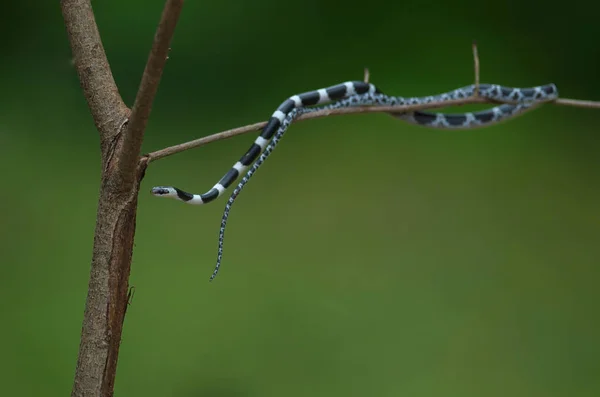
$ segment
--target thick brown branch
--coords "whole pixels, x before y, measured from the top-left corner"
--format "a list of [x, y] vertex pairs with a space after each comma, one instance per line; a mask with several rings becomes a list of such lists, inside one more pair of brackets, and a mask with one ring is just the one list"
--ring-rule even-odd
[[[167, 0], [134, 107], [131, 121], [127, 123], [129, 112], [119, 95], [102, 45], [89, 0], [62, 0], [61, 4], [66, 25], [82, 87], [101, 137], [102, 174], [88, 292], [83, 322], [81, 339], [72, 396], [112, 396], [124, 318], [128, 301], [128, 284], [133, 247], [139, 187], [147, 164], [145, 160], [138, 161], [143, 134], [166, 59], [170, 42], [183, 0]], [[128, 124], [128, 129], [124, 135], [122, 128]]]
[[109, 66], [94, 17], [93, 11], [89, 0], [61, 0], [62, 12], [71, 46], [75, 65], [79, 78], [81, 86], [97, 128], [103, 138], [107, 138], [115, 133], [125, 121], [129, 111], [120, 96]]

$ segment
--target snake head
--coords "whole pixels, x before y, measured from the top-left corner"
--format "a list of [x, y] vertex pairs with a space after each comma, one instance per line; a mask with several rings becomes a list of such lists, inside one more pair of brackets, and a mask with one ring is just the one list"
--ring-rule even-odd
[[159, 186], [157, 187], [153, 187], [151, 190], [151, 194], [155, 196], [164, 197], [171, 197], [176, 198], [178, 195], [176, 189], [172, 187]]

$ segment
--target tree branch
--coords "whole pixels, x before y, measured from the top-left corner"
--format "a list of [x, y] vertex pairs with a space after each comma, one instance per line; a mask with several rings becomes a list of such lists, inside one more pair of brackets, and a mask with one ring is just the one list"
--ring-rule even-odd
[[[487, 100], [483, 98], [467, 98], [457, 100], [442, 102], [433, 102], [428, 104], [393, 106], [360, 106], [354, 107], [323, 110], [318, 111], [301, 115], [296, 118], [294, 122], [330, 116], [359, 113], [377, 113], [394, 111], [395, 112], [409, 111], [430, 108], [477, 103], [485, 103]], [[261, 129], [268, 123], [265, 121], [228, 130], [187, 142], [162, 149], [145, 155], [148, 159], [149, 163], [165, 157], [214, 142], [250, 132], [256, 131]]]
[[[440, 108], [450, 106], [459, 106], [473, 104], [492, 103], [496, 103], [485, 98], [479, 97], [471, 97], [467, 98], [441, 102], [433, 102], [425, 104], [394, 106], [365, 106], [342, 108], [327, 110], [323, 110], [302, 115], [295, 119], [295, 122], [305, 120], [320, 118], [328, 116], [362, 113], [393, 113]], [[197, 139], [155, 151], [144, 156], [149, 163], [171, 155], [195, 148], [203, 146], [210, 143], [247, 133], [260, 130], [265, 126], [267, 121], [261, 122], [235, 128]], [[547, 103], [553, 103], [559, 105], [572, 106], [586, 108], [595, 108], [600, 109], [600, 102], [559, 98]]]
[[552, 102], [553, 103], [559, 105], [575, 107], [584, 108], [600, 109], [600, 101], [581, 100], [564, 98], [559, 98]]
[[96, 127], [102, 136], [109, 137], [119, 130], [129, 114], [129, 110], [122, 100], [112, 74], [101, 40], [95, 20], [92, 8], [89, 0], [61, 0], [61, 7], [69, 39], [71, 44], [75, 67], [77, 71], [82, 89], [93, 117]]
[[[171, 41], [184, 1], [182, 0], [167, 0], [164, 8], [158, 28], [155, 35], [151, 52], [145, 68], [141, 83], [135, 100], [125, 138], [125, 145], [136, 149], [136, 155], [140, 152], [143, 136], [150, 113], [151, 113], [152, 105], [168, 56]], [[133, 162], [127, 166], [133, 168], [136, 164]]]
[[[139, 187], [148, 162], [143, 159], [138, 162], [143, 135], [167, 56], [169, 44], [184, 0], [167, 0], [131, 116], [131, 121], [127, 123], [129, 111], [120, 97], [103, 48], [89, 0], [61, 0], [61, 7], [81, 85], [101, 138], [102, 174], [88, 292], [84, 315], [79, 353], [72, 392], [72, 396], [113, 396], [113, 391], [123, 324], [128, 302], [128, 284], [133, 247]], [[123, 127], [127, 125], [127, 129], [124, 134]]]

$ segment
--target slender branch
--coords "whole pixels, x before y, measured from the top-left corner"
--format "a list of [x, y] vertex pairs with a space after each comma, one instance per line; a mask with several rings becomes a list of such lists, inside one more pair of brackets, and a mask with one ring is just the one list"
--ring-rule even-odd
[[[459, 106], [473, 104], [496, 103], [481, 97], [471, 97], [467, 98], [441, 102], [432, 102], [428, 104], [407, 105], [397, 106], [365, 106], [323, 110], [311, 113], [301, 115], [294, 121], [299, 121], [338, 115], [362, 113], [386, 113], [390, 112], [394, 113], [439, 108], [450, 106]], [[158, 150], [145, 155], [149, 163], [168, 156], [182, 152], [191, 149], [200, 147], [213, 142], [229, 138], [251, 132], [260, 130], [266, 125], [266, 121], [261, 122], [248, 125], [227, 130], [194, 140]], [[572, 106], [586, 108], [596, 108], [600, 109], [600, 102], [559, 98], [551, 102], [558, 105]]]
[[[142, 78], [132, 111], [125, 137], [125, 145], [139, 153], [142, 144], [143, 136], [149, 116], [151, 112], [152, 106], [169, 53], [170, 49], [170, 45], [181, 10], [183, 6], [184, 0], [167, 0], [155, 35], [153, 45]], [[133, 161], [129, 166], [130, 170], [137, 165]]]
[[479, 61], [478, 50], [476, 41], [473, 41], [472, 48], [474, 64], [475, 86], [474, 92], [474, 96], [477, 97], [479, 96], [480, 72], [480, 66]]
[[[147, 158], [149, 163], [162, 158], [178, 153], [194, 148], [196, 148], [217, 141], [222, 140], [247, 133], [260, 130], [268, 123], [265, 121], [227, 130], [208, 136], [191, 141], [183, 143], [162, 149], [145, 155]], [[295, 120], [297, 121], [303, 119], [299, 117]]]
[[141, 138], [151, 112], [152, 106], [168, 56], [170, 49], [170, 45], [184, 1], [182, 0], [167, 0], [155, 35], [153, 44], [142, 78], [132, 111], [127, 132], [128, 139], [139, 139], [141, 144]]
[[[295, 119], [295, 122], [328, 116], [359, 113], [373, 113], [396, 112], [410, 111], [440, 107], [461, 105], [487, 102], [486, 98], [471, 98], [473, 97], [443, 102], [432, 102], [428, 104], [407, 105], [397, 106], [364, 106], [322, 110], [301, 115]], [[264, 121], [258, 123], [223, 131], [215, 134], [166, 148], [147, 154], [148, 162], [152, 162], [165, 157], [210, 143], [261, 129], [268, 123]]]
[[558, 98], [552, 103], [559, 105], [575, 107], [583, 108], [587, 108], [600, 109], [600, 101], [581, 100], [564, 98]]

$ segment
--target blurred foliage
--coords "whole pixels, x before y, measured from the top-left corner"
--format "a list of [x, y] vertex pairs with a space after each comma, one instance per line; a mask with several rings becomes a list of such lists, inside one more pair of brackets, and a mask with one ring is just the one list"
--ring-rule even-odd
[[[115, 395], [172, 396], [588, 396], [600, 395], [598, 293], [600, 248], [598, 111], [547, 106], [514, 121], [482, 130], [455, 132], [422, 129], [379, 114], [327, 118], [294, 125], [276, 152], [247, 187], [232, 212], [222, 270], [215, 282], [208, 284], [216, 253], [216, 236], [224, 200], [197, 209], [141, 194], [131, 281], [137, 292], [126, 318]], [[291, 2], [259, 0], [250, 2], [186, 2], [144, 141], [146, 152], [226, 129], [265, 119], [282, 100], [292, 94], [362, 77], [363, 67], [370, 67], [372, 81], [387, 93], [408, 96], [442, 92], [472, 82], [471, 40], [478, 39], [483, 81], [521, 87], [554, 82], [565, 97], [600, 99], [597, 5], [591, 3], [394, 1], [354, 2], [317, 1]], [[99, 180], [99, 141], [73, 69], [58, 1], [4, 2], [0, 20], [2, 40], [0, 128], [0, 165], [3, 172], [0, 286], [3, 351], [0, 369], [4, 396], [67, 396], [74, 372], [88, 280]], [[164, 2], [156, 0], [93, 1], [104, 44], [123, 98], [131, 105]], [[255, 138], [248, 134], [152, 163], [143, 182], [143, 192], [158, 184], [170, 184], [200, 193], [214, 184]]]

